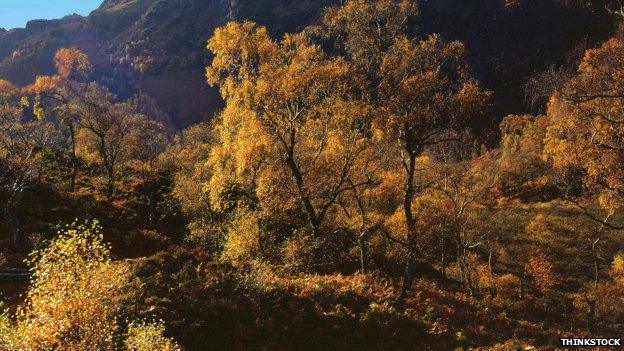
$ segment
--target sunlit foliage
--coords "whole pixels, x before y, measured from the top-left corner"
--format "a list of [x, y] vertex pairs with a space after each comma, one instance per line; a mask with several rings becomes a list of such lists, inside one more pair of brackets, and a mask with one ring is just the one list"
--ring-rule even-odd
[[132, 322], [128, 327], [127, 335], [124, 343], [127, 351], [150, 351], [154, 350], [171, 351], [181, 351], [180, 347], [172, 340], [164, 336], [165, 328], [162, 323], [136, 323]]
[[113, 348], [113, 338], [118, 326], [116, 316], [115, 300], [127, 276], [127, 267], [122, 264], [112, 262], [110, 256], [110, 247], [103, 242], [101, 226], [94, 221], [83, 224], [73, 224], [61, 229], [58, 237], [46, 249], [32, 253], [31, 261], [34, 272], [31, 286], [26, 297], [26, 301], [18, 308], [15, 326], [11, 329], [9, 342], [13, 350], [48, 350], [53, 349], [76, 350], [109, 350]]

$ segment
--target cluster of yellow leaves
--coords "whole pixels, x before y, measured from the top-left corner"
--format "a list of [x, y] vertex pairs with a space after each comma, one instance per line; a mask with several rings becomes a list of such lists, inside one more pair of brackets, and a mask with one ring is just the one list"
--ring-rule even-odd
[[595, 194], [599, 195], [601, 206], [608, 210], [617, 211], [621, 209], [624, 174], [621, 165], [624, 146], [624, 119], [623, 115], [624, 103], [623, 95], [624, 87], [622, 72], [618, 69], [624, 62], [624, 41], [614, 38], [595, 49], [588, 50], [583, 59], [575, 76], [567, 82], [561, 93], [553, 96], [548, 108], [548, 113], [551, 123], [547, 130], [545, 141], [544, 155], [557, 167], [567, 169], [579, 168], [585, 170], [584, 185]]
[[344, 46], [349, 53], [358, 70], [369, 73], [377, 68], [380, 63], [380, 54], [386, 51], [393, 43], [397, 36], [404, 32], [408, 21], [414, 18], [418, 13], [418, 7], [416, 2], [408, 0], [389, 0], [367, 1], [350, 0], [343, 2], [342, 6], [327, 9], [324, 15], [324, 24], [331, 31], [345, 40]]
[[546, 132], [551, 120], [546, 116], [516, 115], [510, 115], [503, 120], [500, 126], [502, 134], [498, 164], [500, 171], [500, 186], [505, 195], [514, 195], [529, 192], [538, 192], [546, 186], [553, 183], [552, 176], [548, 164], [543, 154]]
[[238, 109], [232, 106], [227, 106], [214, 126], [219, 142], [214, 144], [210, 150], [208, 160], [204, 163], [210, 171], [209, 180], [205, 182], [206, 188], [201, 191], [209, 195], [210, 205], [216, 211], [224, 211], [236, 205], [227, 195], [229, 191], [234, 185], [246, 189], [252, 187], [261, 165], [265, 163], [265, 145], [270, 145], [270, 140], [253, 118], [251, 111], [244, 109]]
[[222, 254], [222, 258], [229, 262], [236, 264], [253, 261], [258, 256], [262, 239], [259, 224], [260, 217], [255, 213], [242, 213], [235, 217], [229, 226]]
[[254, 79], [259, 73], [259, 64], [266, 61], [268, 57], [272, 56], [277, 49], [275, 43], [271, 40], [267, 30], [252, 22], [247, 21], [243, 23], [230, 22], [223, 27], [217, 29], [208, 43], [208, 49], [216, 54], [211, 65], [205, 70], [209, 84], [219, 84], [221, 93], [224, 98], [238, 97], [243, 99], [237, 92], [246, 92], [251, 83], [248, 79]]
[[615, 256], [612, 263], [611, 268], [610, 274], [614, 281], [621, 286], [624, 287], [624, 253], [619, 253], [619, 254]]
[[132, 322], [129, 326], [124, 344], [127, 351], [180, 351], [181, 349], [175, 341], [164, 336], [165, 330], [163, 322], [155, 323], [138, 323]]
[[328, 276], [312, 275], [302, 275], [298, 277], [284, 278], [279, 278], [280, 285], [294, 288], [300, 295], [307, 296], [316, 292], [325, 290], [340, 295], [356, 294], [360, 295], [373, 297], [375, 301], [381, 302], [392, 299], [396, 294], [396, 284], [391, 279], [369, 274], [360, 274], [348, 276], [337, 274]]
[[54, 60], [57, 73], [52, 76], [37, 76], [34, 83], [23, 90], [27, 93], [41, 93], [61, 89], [71, 80], [78, 80], [86, 78], [91, 72], [92, 68], [88, 56], [76, 48], [61, 48], [56, 52]]
[[[53, 91], [66, 90], [70, 81], [77, 80], [81, 80], [87, 77], [91, 73], [92, 67], [87, 55], [76, 48], [61, 48], [56, 52], [54, 60], [56, 70], [56, 74], [52, 76], [37, 76], [34, 83], [24, 89], [25, 94], [33, 93], [37, 94], [44, 93], [48, 93]], [[64, 95], [69, 92], [63, 91]]]
[[547, 238], [553, 234], [550, 225], [549, 221], [546, 215], [542, 214], [538, 214], [526, 225], [525, 230], [526, 234], [530, 237], [534, 239], [541, 240], [539, 239]]
[[96, 221], [83, 225], [72, 225], [61, 231], [58, 238], [46, 248], [33, 254], [32, 261], [34, 271], [31, 285], [24, 303], [18, 308], [15, 325], [8, 336], [9, 350], [50, 350], [54, 349], [73, 350], [110, 350], [113, 346], [113, 336], [117, 329], [115, 300], [126, 278], [128, 271], [127, 266], [113, 263], [110, 258], [110, 247], [103, 242], [100, 225]]
[[0, 93], [3, 94], [13, 92], [17, 90], [17, 87], [12, 83], [8, 81], [0, 79]]
[[512, 274], [509, 273], [498, 276], [497, 277], [495, 285], [497, 290], [497, 293], [503, 298], [509, 299], [515, 296], [518, 292], [519, 288], [521, 284], [519, 278]]
[[[117, 344], [116, 337], [122, 335], [118, 322], [120, 310], [119, 296], [128, 277], [129, 269], [127, 264], [120, 262], [112, 262], [110, 254], [110, 246], [103, 241], [102, 229], [96, 220], [79, 225], [74, 223], [59, 231], [58, 237], [47, 247], [32, 254], [30, 260], [34, 273], [25, 301], [18, 307], [15, 317], [11, 318], [7, 313], [0, 315], [0, 349], [10, 351], [58, 350], [79, 351], [102, 350], [116, 350]], [[179, 346], [172, 340], [164, 336], [164, 325], [160, 323], [139, 323], [131, 322], [128, 327], [123, 341], [127, 350], [141, 351], [148, 350], [179, 351]]]
[[184, 212], [193, 217], [200, 217], [202, 213], [208, 212], [208, 201], [206, 192], [204, 192], [204, 184], [210, 180], [211, 174], [211, 168], [206, 164], [205, 157], [212, 152], [214, 141], [214, 133], [209, 123], [200, 123], [187, 129], [175, 138], [161, 158], [164, 165], [169, 165], [176, 170], [174, 177], [174, 185], [173, 194], [179, 200]]
[[[464, 45], [457, 41], [448, 43], [442, 40], [440, 36], [434, 34], [423, 40], [417, 41], [402, 37], [397, 38], [388, 52], [383, 56], [380, 71], [382, 79], [380, 89], [384, 103], [384, 110], [392, 117], [381, 121], [387, 123], [382, 128], [388, 131], [404, 131], [406, 139], [413, 138], [416, 145], [405, 145], [410, 150], [435, 140], [435, 136], [448, 130], [462, 129], [471, 119], [479, 114], [490, 94], [479, 89], [477, 82], [466, 75], [462, 62], [464, 55]], [[452, 78], [450, 73], [459, 75], [459, 79]]]
[[273, 41], [268, 35], [266, 29], [250, 22], [238, 23], [232, 22], [217, 30], [207, 46], [216, 56], [207, 71], [209, 84], [218, 84], [227, 105], [215, 127], [219, 140], [211, 152], [208, 164], [212, 166], [213, 173], [207, 188], [213, 209], [219, 211], [232, 209], [235, 204], [229, 195], [233, 189], [240, 189], [257, 196], [261, 209], [269, 213], [275, 209], [295, 208], [301, 205], [308, 217], [312, 231], [318, 231], [339, 195], [347, 191], [350, 186], [349, 181], [358, 181], [352, 176], [370, 143], [360, 129], [352, 128], [355, 122], [369, 113], [367, 107], [346, 98], [350, 80], [349, 66], [344, 59], [328, 57], [318, 45], [310, 44], [304, 34], [287, 35], [280, 41]]
[[494, 288], [496, 283], [495, 280], [496, 277], [490, 271], [488, 265], [484, 264], [478, 264], [475, 269], [475, 277], [477, 281], [477, 287], [482, 291], [486, 291]]
[[60, 48], [55, 54], [54, 60], [58, 76], [64, 79], [77, 79], [81, 76], [86, 76], [91, 72], [92, 68], [91, 64], [87, 55], [76, 48]]
[[540, 252], [537, 252], [530, 257], [525, 265], [525, 272], [532, 277], [536, 287], [540, 292], [545, 293], [551, 290], [557, 283], [557, 279], [555, 274], [553, 265], [546, 255]]

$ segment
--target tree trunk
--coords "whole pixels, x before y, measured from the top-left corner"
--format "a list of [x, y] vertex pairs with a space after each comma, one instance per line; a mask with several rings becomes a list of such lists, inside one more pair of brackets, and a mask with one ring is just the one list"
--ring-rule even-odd
[[148, 197], [148, 204], [147, 208], [148, 212], [148, 222], [151, 226], [153, 224], [154, 220], [155, 209], [153, 208], [155, 207], [154, 202], [154, 192], [152, 191], [150, 191]]
[[411, 290], [414, 280], [414, 275], [413, 268], [415, 261], [412, 253], [409, 253], [405, 266], [403, 285], [401, 291], [400, 295], [399, 300], [404, 301], [407, 296]]
[[596, 331], [596, 300], [594, 299], [590, 299], [586, 296], [585, 297], [588, 306], [587, 313], [588, 313], [587, 326], [589, 333], [595, 333]]
[[467, 249], [465, 245], [464, 246], [462, 252], [462, 262], [461, 269], [463, 270], [463, 274], [465, 278], [465, 281], [466, 287], [470, 296], [474, 296], [474, 291], [472, 277], [468, 266], [467, 257]]
[[111, 167], [107, 167], [108, 178], [107, 185], [107, 194], [108, 198], [112, 200], [114, 196], [115, 186], [115, 173], [113, 168]]
[[69, 189], [70, 192], [74, 192], [75, 190], [77, 174], [78, 164], [76, 152], [75, 133], [75, 128], [72, 122], [68, 123], [68, 127], [70, 131], [70, 136], [72, 152], [71, 155], [71, 173]]
[[520, 278], [519, 299], [523, 299], [525, 294], [524, 295], [525, 285], [525, 275], [523, 272]]
[[441, 273], [443, 277], [443, 278], [447, 278], [446, 273], [446, 243], [444, 239], [441, 239], [440, 249], [441, 253], [440, 251], [441, 258], [440, 259], [441, 269]]
[[465, 270], [463, 269], [463, 265], [462, 254], [461, 245], [461, 241], [457, 243], [457, 251], [456, 255], [457, 265], [459, 269], [459, 273], [460, 275], [459, 279], [462, 284], [466, 283], [465, 282], [465, 275], [464, 277]]
[[13, 239], [13, 244], [16, 249], [22, 248], [23, 244], [23, 238], [21, 232], [21, 224], [17, 215], [13, 213], [7, 205], [3, 212], [3, 218], [9, 227], [12, 233]]
[[492, 296], [496, 295], [497, 291], [497, 288], [496, 281], [493, 269], [493, 256], [492, 249], [489, 250], [488, 259], [488, 265], [491, 282], [491, 294]]
[[413, 265], [415, 260], [416, 242], [415, 238], [416, 224], [412, 209], [412, 206], [415, 195], [415, 185], [414, 185], [416, 161], [416, 153], [411, 152], [409, 155], [407, 170], [406, 191], [403, 206], [405, 217], [407, 233], [407, 241], [408, 258], [405, 265], [404, 278], [401, 295], [401, 299], [405, 298], [411, 289], [414, 280], [413, 273]]
[[366, 273], [367, 269], [367, 259], [368, 261], [367, 252], [367, 246], [366, 239], [367, 233], [368, 232], [365, 231], [361, 232], [358, 238], [358, 242], [360, 250], [360, 267], [361, 273]]
[[[588, 313], [587, 328], [590, 333], [595, 333], [596, 329], [596, 304], [597, 302], [595, 297], [590, 299], [585, 295], [584, 297], [587, 303], [588, 307]], [[596, 297], [598, 287], [599, 271], [599, 258], [596, 246], [599, 240], [594, 240], [591, 244], [591, 248], [593, 257], [594, 269], [593, 293]]]
[[286, 162], [295, 180], [296, 185], [300, 200], [302, 204], [307, 217], [310, 228], [312, 231], [312, 238], [318, 238], [320, 231], [320, 224], [321, 220], [319, 219], [316, 211], [310, 199], [304, 184], [303, 176], [299, 168], [296, 163], [292, 154], [288, 154], [286, 158]]

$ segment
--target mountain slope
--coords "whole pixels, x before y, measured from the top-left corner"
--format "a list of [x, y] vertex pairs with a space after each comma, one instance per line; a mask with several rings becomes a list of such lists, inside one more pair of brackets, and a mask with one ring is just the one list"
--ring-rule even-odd
[[[97, 79], [122, 97], [127, 97], [142, 90], [156, 99], [163, 111], [167, 113], [179, 128], [209, 117], [222, 106], [216, 90], [205, 86], [204, 68], [210, 60], [205, 44], [215, 28], [232, 19], [250, 19], [267, 26], [274, 35], [300, 29], [318, 20], [323, 7], [341, 2], [339, 0], [105, 0], [101, 6], [86, 17], [71, 15], [59, 20], [29, 22], [26, 28], [8, 31], [0, 30], [0, 77], [25, 86], [38, 74], [53, 73], [52, 57], [56, 49], [65, 46], [75, 46], [88, 53], [95, 66]], [[421, 33], [441, 32], [447, 39], [459, 39], [467, 44], [472, 67], [486, 88], [495, 91], [495, 113], [490, 126], [483, 127], [495, 129], [499, 117], [509, 113], [524, 112], [524, 86], [528, 79], [552, 65], [561, 65], [580, 42], [589, 47], [609, 36], [616, 20], [605, 11], [604, 4], [578, 0], [482, 0], [470, 1], [448, 0], [420, 0], [421, 15], [418, 25]]]
[[163, 110], [171, 116], [175, 124], [180, 127], [210, 117], [220, 106], [220, 100], [215, 90], [205, 85], [204, 68], [209, 59], [205, 44], [215, 28], [234, 18], [249, 18], [271, 26], [274, 33], [283, 33], [311, 23], [316, 18], [327, 1], [276, 1], [180, 0], [107, 0], [87, 17], [72, 15], [59, 20], [29, 22], [26, 28], [0, 32], [0, 76], [22, 86], [30, 83], [37, 74], [51, 74], [54, 70], [52, 58], [55, 51], [62, 46], [75, 46], [87, 53], [94, 64], [98, 80], [124, 98], [140, 90], [155, 98]]

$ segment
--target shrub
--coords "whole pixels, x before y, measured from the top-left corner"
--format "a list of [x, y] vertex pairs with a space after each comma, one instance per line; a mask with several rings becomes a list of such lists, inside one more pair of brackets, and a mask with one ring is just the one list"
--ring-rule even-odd
[[298, 232], [286, 242], [284, 246], [284, 262], [287, 269], [296, 272], [311, 272], [315, 266], [315, 247], [317, 243], [313, 241], [311, 237], [304, 232]]
[[537, 252], [531, 256], [525, 266], [525, 271], [533, 280], [533, 282], [538, 291], [544, 294], [553, 288], [557, 283], [557, 278], [554, 271], [553, 265], [547, 256], [541, 252]]
[[150, 320], [154, 318], [167, 321], [167, 332], [185, 348], [196, 349], [227, 348], [223, 342], [237, 339], [230, 335], [236, 331], [236, 326], [253, 317], [248, 315], [251, 307], [240, 300], [245, 298], [238, 290], [237, 276], [234, 267], [200, 261], [195, 253], [184, 249], [174, 248], [142, 260], [137, 263], [130, 275], [130, 281], [122, 297], [123, 311], [125, 319], [131, 320], [138, 318]]
[[514, 298], [517, 294], [520, 286], [520, 279], [512, 274], [505, 274], [500, 276], [496, 277], [496, 286], [498, 295], [504, 299], [510, 299]]
[[284, 247], [284, 261], [286, 268], [294, 272], [310, 272], [327, 273], [338, 272], [351, 273], [358, 269], [358, 257], [353, 253], [352, 249], [357, 241], [353, 233], [346, 231], [336, 231], [327, 233], [321, 237], [313, 238], [306, 229], [302, 229], [287, 241]]
[[623, 287], [624, 287], [624, 253], [620, 253], [614, 257], [611, 267], [610, 274], [613, 280], [618, 284]]
[[162, 351], [179, 351], [181, 350], [177, 343], [171, 339], [164, 336], [165, 330], [163, 322], [154, 323], [140, 322], [133, 322], [129, 324], [126, 338], [124, 344], [127, 351], [151, 351], [155, 350]]
[[[4, 343], [11, 343], [9, 349], [24, 350], [50, 350], [54, 349], [75, 350], [112, 350], [113, 340], [117, 327], [116, 319], [118, 306], [116, 299], [127, 276], [126, 266], [111, 262], [109, 246], [103, 242], [101, 228], [96, 220], [81, 225], [73, 224], [60, 231], [58, 237], [46, 248], [33, 254], [31, 260], [34, 270], [33, 279], [24, 304], [18, 308], [16, 325], [12, 328], [11, 337]], [[5, 321], [4, 328], [8, 327]]]
[[248, 263], [257, 258], [260, 253], [260, 249], [261, 233], [259, 225], [259, 216], [255, 213], [244, 213], [233, 220], [227, 233], [222, 255], [223, 259], [236, 265], [240, 265], [244, 263]]

